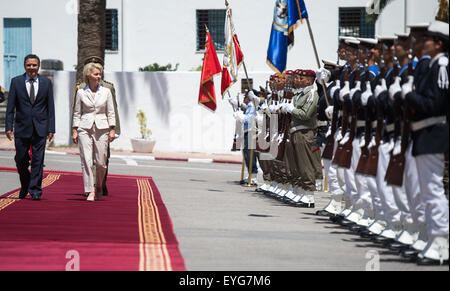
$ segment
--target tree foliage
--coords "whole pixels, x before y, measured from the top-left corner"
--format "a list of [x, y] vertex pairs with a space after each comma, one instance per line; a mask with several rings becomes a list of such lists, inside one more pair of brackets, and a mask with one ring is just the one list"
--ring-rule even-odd
[[153, 64], [147, 66], [139, 69], [140, 72], [146, 72], [165, 71], [175, 71], [178, 69], [179, 65], [178, 63], [174, 66], [176, 67], [172, 69], [172, 66], [169, 62], [169, 64], [165, 66], [161, 66], [157, 63], [153, 63]]

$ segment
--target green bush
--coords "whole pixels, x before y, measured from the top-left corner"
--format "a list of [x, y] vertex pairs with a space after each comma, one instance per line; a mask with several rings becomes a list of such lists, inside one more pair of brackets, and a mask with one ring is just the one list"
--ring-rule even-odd
[[169, 62], [169, 64], [165, 66], [161, 66], [157, 63], [153, 63], [153, 64], [139, 69], [140, 72], [147, 72], [166, 71], [175, 71], [178, 69], [179, 65], [178, 63], [174, 66], [176, 67], [172, 69], [172, 66]]

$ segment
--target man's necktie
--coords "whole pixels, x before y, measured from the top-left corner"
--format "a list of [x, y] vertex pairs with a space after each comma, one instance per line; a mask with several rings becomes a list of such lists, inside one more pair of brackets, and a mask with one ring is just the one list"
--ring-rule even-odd
[[34, 83], [34, 79], [30, 79], [30, 100], [33, 105], [35, 101]]

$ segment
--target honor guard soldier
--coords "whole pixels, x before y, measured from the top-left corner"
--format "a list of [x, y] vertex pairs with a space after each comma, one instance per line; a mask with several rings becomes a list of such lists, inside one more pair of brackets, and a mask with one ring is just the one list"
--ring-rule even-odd
[[317, 74], [311, 70], [303, 71], [302, 79], [306, 88], [298, 94], [294, 95], [292, 103], [286, 104], [284, 110], [292, 115], [290, 134], [296, 154], [297, 163], [299, 166], [299, 171], [302, 187], [304, 192], [301, 196], [298, 206], [310, 208], [314, 208], [315, 204], [314, 195], [316, 188], [315, 180], [316, 174], [316, 168], [315, 170], [313, 151], [316, 146], [317, 116], [317, 106], [319, 97], [314, 82]]
[[[113, 100], [116, 122], [115, 130], [117, 139], [120, 135], [120, 123], [118, 111], [117, 106], [116, 95], [114, 85], [113, 83], [107, 81], [102, 78], [100, 85], [109, 89], [111, 92]], [[84, 66], [90, 63], [96, 63], [101, 64], [103, 67], [104, 65], [102, 58], [96, 56], [92, 56], [87, 58], [83, 62]], [[108, 190], [106, 184], [108, 172], [108, 168], [110, 155], [110, 146], [108, 143], [107, 163], [106, 161], [107, 168], [104, 182], [103, 195], [106, 196], [108, 195]], [[87, 85], [83, 80], [81, 83], [77, 83], [75, 86], [72, 105], [72, 111], [75, 105], [75, 100], [77, 91], [81, 88], [85, 88]], [[89, 193], [86, 193], [83, 195], [88, 196]]]
[[426, 85], [413, 89], [414, 81], [409, 81], [402, 86], [402, 96], [414, 112], [411, 125], [413, 144], [412, 153], [416, 158], [419, 177], [419, 183], [422, 200], [425, 205], [425, 213], [428, 238], [427, 244], [417, 257], [418, 264], [429, 265], [448, 263], [449, 207], [448, 200], [445, 195], [443, 176], [445, 164], [445, 157], [448, 153], [449, 147], [449, 133], [448, 120], [449, 116], [448, 105], [449, 74], [448, 59], [449, 29], [448, 23], [436, 21], [429, 26], [423, 48], [423, 52], [431, 57], [429, 69], [422, 81]]

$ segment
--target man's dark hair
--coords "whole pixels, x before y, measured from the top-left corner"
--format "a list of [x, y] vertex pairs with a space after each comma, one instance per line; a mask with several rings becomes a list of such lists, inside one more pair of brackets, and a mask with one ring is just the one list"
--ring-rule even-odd
[[25, 65], [27, 60], [30, 59], [37, 59], [38, 61], [38, 65], [40, 68], [40, 59], [37, 55], [31, 54], [30, 54], [26, 56], [24, 60], [24, 67]]

